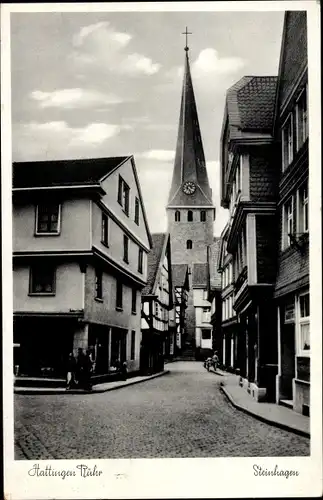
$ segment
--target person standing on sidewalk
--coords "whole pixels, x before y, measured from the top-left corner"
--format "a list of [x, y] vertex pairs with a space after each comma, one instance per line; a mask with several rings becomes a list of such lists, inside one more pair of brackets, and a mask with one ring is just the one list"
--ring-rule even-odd
[[66, 383], [67, 381], [66, 389], [68, 390], [74, 385], [75, 379], [76, 364], [76, 360], [73, 354], [74, 353], [70, 353], [68, 357], [67, 366], [67, 378]]
[[76, 362], [76, 381], [79, 387], [84, 387], [84, 383], [85, 361], [85, 355], [82, 348], [78, 348], [78, 352]]
[[93, 364], [90, 350], [87, 350], [84, 359], [84, 389], [88, 390], [92, 390], [91, 376], [92, 372]]

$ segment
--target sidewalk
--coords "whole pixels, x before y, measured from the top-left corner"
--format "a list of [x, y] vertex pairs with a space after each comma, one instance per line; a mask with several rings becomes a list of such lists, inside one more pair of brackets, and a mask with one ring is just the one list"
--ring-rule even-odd
[[269, 424], [280, 428], [306, 437], [310, 437], [310, 418], [296, 412], [290, 409], [275, 403], [258, 402], [249, 395], [245, 389], [239, 386], [239, 377], [235, 375], [226, 373], [224, 379], [221, 383], [221, 389], [233, 406], [239, 410], [244, 412], [260, 420]]
[[124, 387], [137, 384], [149, 380], [168, 374], [170, 370], [165, 370], [149, 376], [138, 376], [130, 378], [125, 381], [120, 381], [108, 382], [94, 385], [91, 391], [87, 391], [80, 389], [72, 389], [67, 391], [66, 388], [56, 387], [14, 387], [14, 393], [19, 394], [88, 394], [101, 393], [118, 389]]

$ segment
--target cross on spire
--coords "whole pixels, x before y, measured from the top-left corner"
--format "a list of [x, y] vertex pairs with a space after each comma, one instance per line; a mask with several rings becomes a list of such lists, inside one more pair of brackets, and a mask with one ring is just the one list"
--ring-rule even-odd
[[184, 50], [187, 51], [189, 50], [188, 44], [188, 40], [187, 36], [191, 34], [192, 34], [192, 32], [188, 32], [188, 30], [187, 26], [185, 32], [181, 33], [185, 35], [186, 39], [186, 44]]

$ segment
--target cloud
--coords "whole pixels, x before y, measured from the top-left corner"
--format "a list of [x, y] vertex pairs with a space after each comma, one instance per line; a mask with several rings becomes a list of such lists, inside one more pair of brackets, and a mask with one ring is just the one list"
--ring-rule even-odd
[[236, 57], [220, 57], [217, 50], [211, 48], [207, 48], [202, 50], [195, 61], [192, 66], [192, 73], [197, 77], [213, 74], [220, 75], [234, 73], [243, 67], [245, 63], [243, 59]]
[[90, 90], [79, 88], [68, 88], [64, 89], [61, 89], [49, 92], [39, 90], [35, 90], [30, 94], [30, 98], [38, 102], [41, 108], [47, 108], [54, 107], [67, 109], [86, 108], [101, 105], [115, 105], [121, 103], [122, 99], [113, 94], [107, 94], [94, 90]]
[[75, 47], [79, 47], [85, 44], [87, 40], [92, 44], [99, 46], [103, 46], [107, 44], [112, 42], [115, 46], [119, 47], [123, 47], [127, 45], [131, 39], [133, 37], [127, 33], [117, 32], [111, 27], [109, 21], [101, 22], [82, 27], [78, 33], [73, 37], [73, 44]]
[[161, 65], [153, 62], [150, 58], [137, 52], [131, 53], [125, 51], [132, 39], [131, 34], [115, 31], [109, 22], [100, 22], [88, 26], [82, 27], [78, 33], [73, 37], [73, 41], [74, 51], [71, 57], [74, 63], [79, 67], [94, 66], [103, 71], [108, 71], [131, 76], [146, 75], [152, 75], [156, 73], [160, 70]]
[[[246, 61], [238, 57], [221, 57], [216, 49], [210, 48], [206, 48], [202, 50], [194, 61], [190, 63], [191, 72], [193, 80], [193, 84], [203, 92], [212, 91], [213, 93], [229, 86], [235, 74], [239, 72], [245, 65]], [[172, 68], [165, 73], [165, 81], [155, 87], [155, 89], [164, 90], [177, 90], [183, 79], [184, 71], [184, 66], [177, 66]], [[217, 78], [217, 85], [214, 85], [214, 78]]]
[[165, 161], [170, 161], [174, 160], [175, 156], [175, 151], [171, 150], [150, 150], [145, 152], [139, 153], [136, 156], [146, 159], [150, 160]]
[[[104, 146], [105, 142], [119, 134], [123, 127], [115, 124], [99, 123], [90, 123], [83, 127], [71, 127], [64, 121], [54, 121], [42, 123], [33, 122], [22, 124], [13, 125], [13, 155], [17, 161], [24, 160], [56, 159], [76, 157], [80, 157], [94, 154], [93, 150], [99, 146]], [[97, 148], [95, 154], [98, 154]]]

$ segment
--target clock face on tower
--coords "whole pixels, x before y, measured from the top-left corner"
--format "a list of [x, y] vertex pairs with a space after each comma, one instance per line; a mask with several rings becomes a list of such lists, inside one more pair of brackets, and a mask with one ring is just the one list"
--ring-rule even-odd
[[196, 189], [194, 182], [190, 181], [186, 181], [183, 185], [182, 189], [185, 194], [190, 195], [194, 193]]

